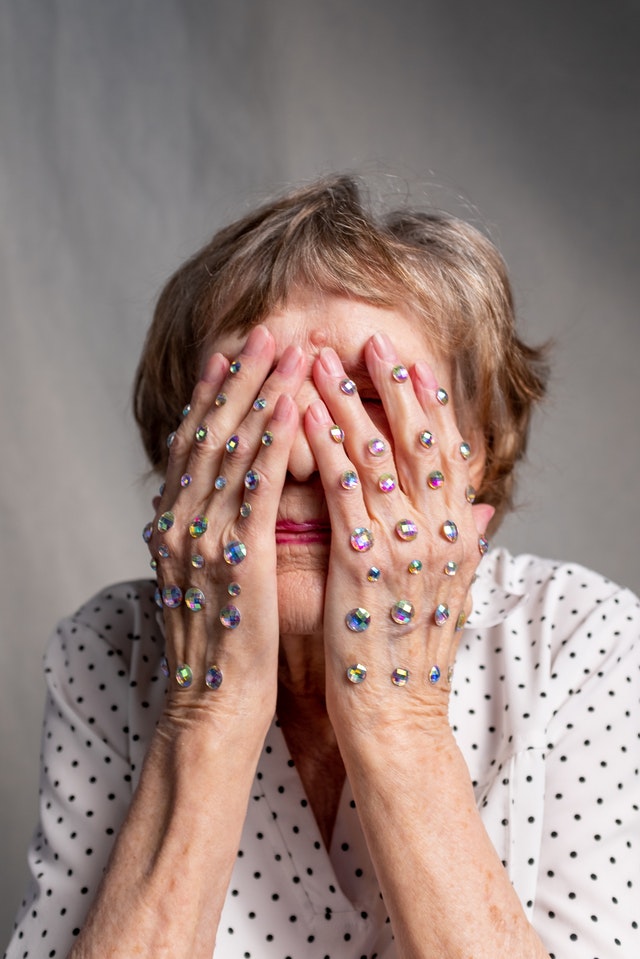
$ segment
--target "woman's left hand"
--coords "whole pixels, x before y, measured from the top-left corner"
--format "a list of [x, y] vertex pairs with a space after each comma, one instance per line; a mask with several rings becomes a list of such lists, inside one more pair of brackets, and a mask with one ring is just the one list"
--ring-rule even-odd
[[494, 511], [489, 505], [474, 505], [470, 466], [482, 471], [483, 449], [472, 451], [458, 429], [452, 405], [427, 362], [419, 361], [407, 372], [386, 334], [377, 334], [365, 345], [364, 356], [377, 401], [374, 407], [353, 388], [336, 352], [325, 348], [314, 364], [314, 380], [321, 397], [306, 412], [305, 428], [317, 462], [331, 518], [332, 541], [324, 611], [324, 634], [327, 680], [327, 707], [339, 740], [346, 727], [369, 733], [406, 722], [411, 730], [426, 723], [448, 728], [447, 709], [454, 661], [462, 627], [471, 605], [470, 588], [486, 545], [483, 535]]

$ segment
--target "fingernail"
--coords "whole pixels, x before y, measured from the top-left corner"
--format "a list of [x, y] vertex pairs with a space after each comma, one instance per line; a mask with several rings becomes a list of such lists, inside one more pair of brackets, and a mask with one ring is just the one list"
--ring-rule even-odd
[[332, 421], [326, 406], [321, 400], [315, 400], [308, 408], [309, 415], [320, 425], [326, 425]]
[[432, 370], [428, 363], [422, 360], [420, 360], [415, 363], [414, 370], [418, 377], [421, 383], [426, 389], [433, 390], [437, 389], [438, 383]]
[[246, 356], [252, 356], [260, 354], [266, 346], [270, 337], [268, 330], [262, 325], [258, 325], [251, 332], [241, 352]]
[[274, 408], [272, 419], [278, 421], [286, 421], [290, 415], [292, 407], [295, 408], [295, 404], [293, 398], [287, 394], [283, 394], [279, 396]]
[[208, 359], [202, 371], [200, 378], [202, 381], [210, 383], [218, 383], [228, 370], [228, 362], [221, 353], [216, 353]]
[[372, 338], [372, 343], [376, 352], [381, 359], [386, 360], [394, 360], [396, 357], [396, 352], [391, 341], [387, 335], [382, 332], [377, 332]]
[[340, 375], [344, 372], [342, 364], [336, 352], [332, 348], [326, 347], [320, 351], [320, 360], [326, 372], [332, 375]]
[[299, 346], [288, 346], [282, 354], [277, 365], [277, 371], [282, 374], [288, 375], [294, 372], [300, 360], [302, 352]]

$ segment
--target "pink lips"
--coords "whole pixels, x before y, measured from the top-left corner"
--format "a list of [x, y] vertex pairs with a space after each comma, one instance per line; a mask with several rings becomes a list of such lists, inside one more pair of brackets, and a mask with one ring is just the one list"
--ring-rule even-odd
[[300, 522], [295, 522], [287, 520], [281, 520], [276, 523], [276, 544], [294, 544], [329, 543], [331, 532], [329, 524], [325, 521], [315, 520]]

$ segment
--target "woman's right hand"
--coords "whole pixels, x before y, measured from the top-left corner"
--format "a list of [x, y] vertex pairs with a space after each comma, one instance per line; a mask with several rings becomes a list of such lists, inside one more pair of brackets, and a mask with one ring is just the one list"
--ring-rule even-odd
[[299, 347], [287, 347], [274, 371], [269, 375], [275, 350], [273, 338], [265, 326], [254, 327], [236, 361], [231, 364], [220, 352], [211, 356], [194, 391], [189, 408], [170, 442], [168, 470], [147, 545], [157, 563], [158, 601], [163, 597], [169, 691], [164, 716], [182, 723], [187, 719], [209, 718], [211, 711], [250, 720], [262, 735], [275, 712], [279, 631], [277, 599], [275, 524], [291, 448], [298, 424], [298, 409], [293, 399], [305, 374], [305, 359]]

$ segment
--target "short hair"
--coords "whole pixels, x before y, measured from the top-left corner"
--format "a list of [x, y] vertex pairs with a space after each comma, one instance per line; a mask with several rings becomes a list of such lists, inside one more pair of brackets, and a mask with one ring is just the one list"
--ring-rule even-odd
[[165, 441], [195, 386], [203, 348], [225, 332], [246, 332], [301, 289], [354, 298], [377, 306], [401, 308], [415, 316], [438, 351], [452, 364], [452, 381], [460, 425], [481, 430], [486, 446], [486, 468], [477, 501], [491, 503], [496, 509], [493, 528], [514, 502], [514, 468], [525, 452], [533, 407], [546, 393], [546, 347], [529, 347], [517, 336], [512, 292], [503, 258], [486, 236], [468, 222], [440, 212], [400, 210], [376, 216], [363, 203], [362, 190], [354, 177], [342, 175], [327, 178], [272, 201], [216, 233], [208, 243], [173, 274], [159, 296], [136, 375], [134, 389], [134, 413], [150, 463], [159, 472], [166, 468], [168, 453]]

